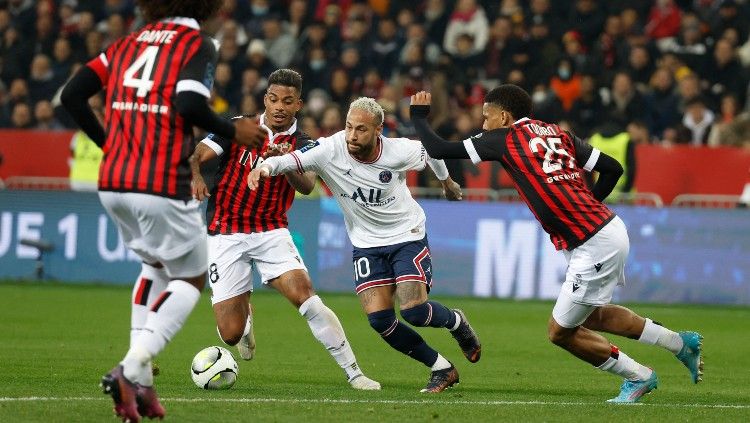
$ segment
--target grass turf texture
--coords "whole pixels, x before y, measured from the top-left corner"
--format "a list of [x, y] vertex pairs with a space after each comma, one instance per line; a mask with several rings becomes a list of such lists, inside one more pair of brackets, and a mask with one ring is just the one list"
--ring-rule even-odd
[[[604, 404], [605, 400], [618, 394], [620, 379], [596, 370], [546, 341], [546, 323], [553, 304], [542, 302], [518, 302], [463, 298], [438, 298], [450, 307], [462, 307], [482, 339], [483, 353], [480, 363], [468, 364], [448, 332], [436, 329], [418, 329], [425, 339], [458, 367], [462, 384], [439, 395], [427, 396], [418, 392], [428, 380], [429, 369], [391, 349], [370, 329], [354, 295], [322, 294], [325, 303], [338, 314], [365, 374], [383, 383], [381, 392], [356, 392], [348, 386], [342, 372], [313, 336], [298, 312], [276, 293], [260, 289], [254, 295], [257, 353], [253, 362], [241, 361], [238, 382], [230, 391], [203, 391], [194, 386], [188, 373], [192, 356], [205, 346], [219, 345], [209, 301], [205, 293], [190, 320], [157, 360], [162, 373], [155, 380], [170, 421], [321, 421], [584, 421], [616, 419], [620, 421], [684, 421], [689, 420], [750, 421], [750, 379], [747, 332], [750, 308], [679, 306], [634, 306], [634, 310], [676, 329], [696, 329], [705, 336], [706, 364], [704, 383], [691, 385], [688, 372], [669, 352], [621, 338], [609, 337], [633, 358], [657, 369], [661, 382], [658, 390], [644, 398], [643, 405], [628, 406]], [[128, 340], [130, 289], [121, 287], [19, 284], [0, 284], [0, 422], [64, 421], [113, 421], [111, 400], [98, 389], [99, 379], [125, 354]]]

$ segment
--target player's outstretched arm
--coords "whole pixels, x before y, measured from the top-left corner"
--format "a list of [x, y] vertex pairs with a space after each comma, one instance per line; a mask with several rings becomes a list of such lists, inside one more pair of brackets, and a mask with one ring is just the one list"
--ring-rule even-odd
[[411, 120], [415, 127], [419, 139], [422, 143], [430, 156], [435, 159], [470, 158], [462, 143], [453, 143], [445, 140], [438, 136], [431, 128], [426, 118], [429, 114], [431, 99], [431, 94], [425, 91], [421, 91], [411, 96], [410, 116]]
[[462, 193], [461, 186], [449, 177], [446, 180], [440, 181], [443, 188], [443, 193], [448, 201], [462, 201]]
[[202, 201], [210, 196], [209, 190], [201, 173], [201, 165], [207, 161], [212, 159], [218, 157], [217, 153], [205, 143], [198, 143], [193, 153], [189, 159], [192, 177], [191, 186], [192, 194], [193, 198], [199, 201]]
[[[290, 185], [298, 192], [304, 195], [309, 195], [314, 189], [317, 176], [314, 172], [307, 172], [301, 173], [294, 171], [285, 172], [284, 174]], [[290, 143], [283, 143], [281, 144], [269, 144], [267, 151], [263, 156], [264, 159], [284, 155], [292, 150]]]
[[87, 66], [83, 66], [67, 83], [61, 94], [61, 102], [76, 123], [100, 148], [104, 145], [106, 138], [105, 131], [88, 103], [88, 99], [100, 91], [103, 86], [100, 78], [92, 69]]
[[599, 172], [599, 177], [592, 190], [593, 195], [597, 200], [602, 201], [611, 193], [624, 171], [623, 168], [617, 160], [601, 152], [592, 170]]

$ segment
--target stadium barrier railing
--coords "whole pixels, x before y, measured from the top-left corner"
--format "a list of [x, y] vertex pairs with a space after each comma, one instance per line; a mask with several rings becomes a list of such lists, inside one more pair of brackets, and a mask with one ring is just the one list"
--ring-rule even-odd
[[675, 197], [670, 206], [677, 207], [712, 208], [737, 208], [740, 204], [740, 196], [738, 195], [710, 194], [680, 194]]
[[641, 206], [647, 206], [660, 208], [664, 206], [664, 203], [660, 195], [656, 193], [646, 192], [637, 192], [635, 193], [622, 193], [614, 203], [617, 204], [636, 205]]

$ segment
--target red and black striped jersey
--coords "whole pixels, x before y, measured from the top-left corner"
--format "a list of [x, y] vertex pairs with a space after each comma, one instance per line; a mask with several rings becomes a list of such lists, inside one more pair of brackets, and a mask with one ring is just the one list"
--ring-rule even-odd
[[195, 147], [192, 126], [176, 111], [175, 100], [179, 92], [190, 91], [209, 97], [217, 58], [216, 48], [209, 37], [201, 33], [197, 20], [186, 18], [172, 18], [146, 25], [138, 31], [115, 41], [102, 53], [87, 64], [99, 77], [106, 91], [105, 114], [106, 141], [103, 150], [104, 154], [99, 175], [99, 190], [106, 191], [139, 192], [180, 199], [191, 199], [190, 181], [191, 177], [188, 159]]
[[599, 152], [583, 141], [563, 130], [557, 125], [525, 118], [515, 122], [512, 126], [484, 132], [464, 141], [464, 145], [473, 163], [484, 161], [499, 161], [509, 173], [518, 192], [548, 234], [556, 248], [571, 250], [582, 244], [608, 223], [615, 215], [606, 205], [595, 199], [584, 178], [584, 171], [591, 171], [598, 160]]
[[283, 175], [262, 179], [257, 190], [250, 190], [247, 184], [248, 175], [271, 144], [289, 143], [295, 151], [311, 144], [310, 136], [298, 130], [296, 121], [287, 131], [273, 134], [269, 128], [262, 124], [264, 116], [260, 116], [261, 125], [268, 133], [261, 147], [252, 149], [231, 142], [221, 137], [212, 134], [202, 141], [214, 150], [220, 157], [215, 184], [208, 199], [206, 217], [209, 234], [225, 234], [263, 232], [288, 226], [287, 213], [294, 199], [295, 190]]

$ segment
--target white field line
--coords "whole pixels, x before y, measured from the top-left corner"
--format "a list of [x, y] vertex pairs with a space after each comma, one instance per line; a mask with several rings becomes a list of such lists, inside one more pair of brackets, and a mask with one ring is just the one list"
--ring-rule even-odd
[[[445, 401], [411, 400], [327, 399], [326, 398], [314, 399], [259, 398], [174, 398], [166, 397], [160, 399], [166, 403], [304, 403], [327, 404], [387, 404], [418, 405], [422, 404], [429, 405], [459, 405], [492, 406], [580, 406], [606, 405], [602, 402], [569, 402], [547, 401], [507, 401], [503, 400], [489, 401], [471, 401], [449, 400]], [[68, 401], [77, 402], [100, 401], [112, 401], [109, 397], [104, 396], [98, 397], [47, 397], [34, 396], [30, 397], [0, 397], [0, 403], [50, 401]], [[649, 407], [682, 408], [727, 409], [750, 409], [750, 404], [701, 404], [639, 403], [633, 405]]]

